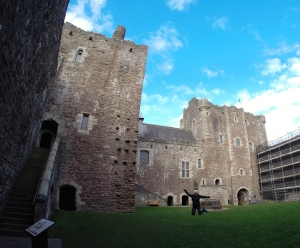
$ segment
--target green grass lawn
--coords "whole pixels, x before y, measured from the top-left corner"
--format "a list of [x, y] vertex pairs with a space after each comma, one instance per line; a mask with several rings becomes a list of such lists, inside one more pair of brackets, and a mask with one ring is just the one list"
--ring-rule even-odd
[[300, 247], [300, 202], [294, 202], [292, 203], [260, 204], [243, 206], [228, 206], [229, 210], [219, 211], [213, 211], [194, 216], [190, 214], [191, 207], [141, 207], [136, 209], [136, 213], [128, 214], [108, 214], [84, 212], [74, 212], [58, 211], [53, 214], [51, 219], [57, 223], [48, 230], [49, 237], [62, 239], [63, 248], [178, 248], [185, 247], [189, 248], [198, 247], [230, 247]]

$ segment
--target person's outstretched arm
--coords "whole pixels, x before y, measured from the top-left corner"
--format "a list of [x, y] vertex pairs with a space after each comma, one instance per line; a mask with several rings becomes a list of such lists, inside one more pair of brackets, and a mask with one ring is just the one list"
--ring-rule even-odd
[[186, 190], [185, 188], [184, 191], [187, 195], [191, 197], [191, 193], [190, 195]]
[[210, 198], [210, 196], [206, 196], [200, 195], [199, 194], [200, 198]]

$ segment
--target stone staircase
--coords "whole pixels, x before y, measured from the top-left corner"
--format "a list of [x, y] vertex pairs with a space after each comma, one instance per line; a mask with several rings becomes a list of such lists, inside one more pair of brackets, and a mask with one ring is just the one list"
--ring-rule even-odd
[[4, 210], [0, 219], [0, 236], [14, 236], [18, 237], [23, 236], [27, 236], [24, 230], [33, 224], [34, 208], [33, 202], [36, 193], [40, 178], [48, 158], [50, 150], [41, 148], [34, 148], [33, 152], [26, 163], [13, 187], [5, 206]]

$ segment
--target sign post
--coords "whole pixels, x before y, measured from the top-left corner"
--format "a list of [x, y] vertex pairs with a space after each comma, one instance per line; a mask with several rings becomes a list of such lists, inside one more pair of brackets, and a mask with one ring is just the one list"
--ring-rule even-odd
[[32, 244], [32, 248], [48, 248], [48, 240], [47, 229], [52, 226], [55, 222], [50, 221], [46, 219], [42, 219], [40, 220], [31, 226], [26, 229], [26, 232], [30, 234], [31, 236]]

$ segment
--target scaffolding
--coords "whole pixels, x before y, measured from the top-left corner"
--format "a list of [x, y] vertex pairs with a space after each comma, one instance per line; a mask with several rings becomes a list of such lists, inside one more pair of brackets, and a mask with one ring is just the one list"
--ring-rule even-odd
[[257, 147], [257, 159], [259, 174], [260, 191], [264, 200], [287, 201], [300, 201], [300, 129], [298, 129], [282, 137], [267, 144], [262, 144]]

